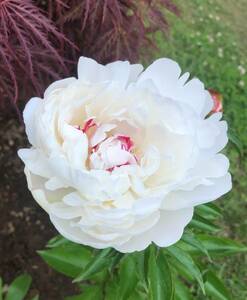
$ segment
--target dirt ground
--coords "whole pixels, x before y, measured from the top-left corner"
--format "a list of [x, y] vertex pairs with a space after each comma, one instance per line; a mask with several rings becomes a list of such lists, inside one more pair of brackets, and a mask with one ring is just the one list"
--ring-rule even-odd
[[53, 226], [52, 226], [46, 213], [36, 204], [27, 188], [26, 181], [23, 171], [23, 165], [17, 155], [17, 149], [27, 146], [27, 142], [23, 126], [14, 114], [7, 114], [0, 111], [0, 275], [3, 279], [4, 283], [9, 283], [18, 275], [24, 272], [28, 272], [32, 276], [33, 280], [30, 296], [39, 292], [41, 300], [61, 300], [65, 297], [74, 293], [73, 287], [69, 279], [57, 273], [49, 268], [36, 253], [37, 250], [43, 249], [47, 241], [57, 233]]

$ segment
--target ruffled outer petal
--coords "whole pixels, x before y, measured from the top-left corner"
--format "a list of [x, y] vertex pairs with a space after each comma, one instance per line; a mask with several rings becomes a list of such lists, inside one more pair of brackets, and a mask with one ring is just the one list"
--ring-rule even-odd
[[70, 189], [66, 188], [62, 188], [58, 190], [54, 191], [51, 191], [45, 188], [45, 184], [46, 180], [42, 177], [35, 175], [28, 170], [29, 169], [25, 167], [24, 172], [26, 176], [29, 190], [30, 190], [34, 198], [41, 207], [49, 214], [50, 212], [50, 204], [53, 203], [61, 201], [61, 200], [66, 194], [70, 192]]
[[194, 206], [209, 202], [215, 200], [230, 191], [232, 187], [231, 175], [228, 173], [223, 176], [218, 178], [214, 178], [210, 179], [210, 185], [203, 185], [203, 184], [196, 186], [193, 190], [189, 191], [184, 191], [186, 190], [179, 189], [170, 193], [164, 200], [163, 204], [163, 208], [173, 210]]
[[153, 242], [160, 247], [167, 247], [177, 242], [181, 237], [183, 233], [185, 227], [191, 220], [193, 216], [193, 207], [188, 208], [174, 211], [160, 210], [160, 218], [157, 224], [143, 234], [132, 237], [129, 241], [121, 245], [116, 247], [117, 250], [125, 253], [144, 250], [147, 247]]
[[152, 80], [155, 85], [163, 96], [168, 97], [179, 102], [184, 103], [189, 106], [196, 112], [201, 115], [209, 112], [209, 110], [212, 106], [212, 99], [208, 96], [208, 92], [204, 89], [204, 85], [201, 81], [195, 78], [185, 83], [188, 78], [188, 73], [186, 73], [180, 77], [181, 73], [181, 70], [178, 64], [174, 61], [170, 59], [165, 58], [161, 58], [153, 62], [141, 75], [138, 81], [140, 83], [144, 81]]
[[132, 65], [127, 61], [118, 61], [108, 64], [104, 66], [98, 63], [94, 60], [90, 58], [84, 57], [80, 57], [78, 65], [78, 76], [79, 80], [82, 80], [86, 82], [93, 83], [98, 83], [106, 81], [115, 81], [121, 84], [122, 87], [125, 87], [129, 83], [135, 81], [138, 76], [142, 71], [143, 69], [142, 65], [136, 64]]
[[76, 78], [73, 77], [69, 77], [69, 78], [58, 80], [49, 85], [49, 87], [45, 90], [44, 94], [44, 98], [46, 98], [52, 94], [50, 93], [58, 92], [62, 89], [66, 88], [67, 87], [72, 83], [76, 81]]
[[39, 145], [39, 134], [37, 131], [36, 121], [43, 108], [43, 100], [37, 97], [35, 97], [30, 99], [26, 105], [24, 110], [23, 112], [23, 116], [25, 125], [26, 133], [28, 137], [29, 142], [34, 146], [38, 147]]

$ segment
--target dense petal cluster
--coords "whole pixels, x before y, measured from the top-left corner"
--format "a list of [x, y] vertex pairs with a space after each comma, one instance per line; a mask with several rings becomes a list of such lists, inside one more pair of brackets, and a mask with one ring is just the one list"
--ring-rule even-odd
[[25, 172], [30, 190], [34, 198], [48, 213], [52, 222], [60, 233], [72, 241], [98, 248], [113, 247], [122, 252], [130, 252], [145, 249], [152, 241], [161, 247], [168, 246], [179, 240], [185, 227], [192, 218], [194, 206], [214, 200], [227, 192], [231, 189], [231, 177], [228, 172], [229, 164], [228, 160], [224, 155], [219, 153], [227, 143], [227, 125], [225, 121], [221, 121], [222, 113], [209, 114], [213, 105], [212, 97], [197, 78], [188, 81], [189, 73], [182, 74], [177, 63], [169, 59], [158, 59], [144, 71], [141, 65], [118, 61], [104, 66], [89, 58], [81, 57], [78, 64], [78, 78], [69, 78], [55, 82], [48, 87], [44, 94], [44, 99], [33, 98], [27, 103], [24, 114], [27, 136], [33, 147], [19, 150], [19, 155], [25, 164]]

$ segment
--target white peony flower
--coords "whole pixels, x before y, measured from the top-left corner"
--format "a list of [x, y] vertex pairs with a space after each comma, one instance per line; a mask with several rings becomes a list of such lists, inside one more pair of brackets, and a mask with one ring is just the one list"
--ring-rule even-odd
[[33, 147], [19, 150], [18, 154], [25, 164], [25, 172], [30, 190], [35, 199], [48, 213], [52, 222], [59, 232], [69, 240], [97, 248], [113, 247], [122, 252], [129, 252], [143, 250], [152, 242], [161, 247], [168, 246], [180, 240], [184, 228], [192, 218], [194, 206], [214, 200], [227, 192], [231, 189], [231, 177], [228, 172], [229, 164], [228, 159], [218, 152], [227, 144], [227, 125], [225, 121], [220, 121], [222, 113], [215, 113], [207, 117], [213, 105], [213, 101], [201, 82], [197, 79], [188, 80], [189, 74], [181, 75], [181, 71], [177, 63], [169, 59], [158, 59], [144, 71], [141, 65], [119, 61], [103, 66], [89, 58], [81, 57], [78, 64], [78, 79], [73, 77], [53, 82], [44, 93], [44, 99], [32, 98], [25, 107], [24, 114], [27, 136]]

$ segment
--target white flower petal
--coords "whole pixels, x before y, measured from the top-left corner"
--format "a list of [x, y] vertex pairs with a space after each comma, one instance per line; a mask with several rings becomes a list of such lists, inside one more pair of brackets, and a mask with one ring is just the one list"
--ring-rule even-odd
[[150, 79], [154, 82], [156, 86], [159, 90], [164, 96], [169, 96], [173, 93], [180, 75], [181, 74], [181, 70], [178, 64], [174, 61], [170, 59], [164, 58], [160, 58], [162, 59], [158, 59], [151, 64], [141, 75], [138, 82], [139, 82]]
[[164, 197], [162, 195], [158, 196], [154, 196], [148, 195], [145, 197], [139, 198], [136, 202], [133, 207], [133, 211], [137, 216], [140, 215], [144, 215], [155, 212], [161, 208], [162, 201]]
[[146, 80], [151, 79], [159, 90], [162, 95], [181, 102], [186, 104], [192, 108], [196, 112], [201, 115], [205, 110], [206, 102], [208, 102], [208, 93], [205, 91], [203, 83], [197, 79], [193, 79], [185, 83], [188, 77], [188, 73], [186, 73], [180, 77], [181, 71], [179, 65], [175, 62], [169, 59], [163, 58], [165, 59], [158, 59], [145, 70], [140, 77], [139, 82]]
[[229, 161], [227, 157], [222, 154], [216, 154], [215, 156], [208, 158], [210, 159], [206, 159], [203, 157], [200, 159], [198, 159], [197, 163], [193, 169], [191, 170], [190, 175], [203, 178], [217, 177], [221, 177], [225, 175], [227, 172], [229, 168]]
[[179, 78], [179, 82], [180, 86], [184, 86], [188, 79], [189, 79], [190, 73], [187, 72], [185, 73]]
[[221, 117], [221, 113], [215, 113], [209, 118], [203, 121], [199, 124], [197, 126], [197, 141], [199, 146], [203, 152], [201, 154], [202, 156], [211, 155], [215, 154], [223, 149], [226, 145], [228, 141], [227, 131], [228, 129], [227, 123], [224, 121], [218, 121]]
[[184, 228], [189, 222], [192, 218], [193, 214], [193, 208], [189, 208], [187, 209], [183, 209], [175, 211], [161, 211], [159, 220], [151, 229], [147, 231], [143, 234], [135, 236], [128, 241], [128, 242], [116, 247], [118, 251], [126, 253], [137, 251], [141, 251], [145, 249], [152, 241], [156, 244], [161, 247], [167, 247], [177, 242], [181, 237], [183, 233]]
[[140, 75], [144, 68], [143, 67], [141, 64], [131, 64], [130, 67], [130, 71], [128, 83], [130, 83], [135, 82], [138, 78], [139, 74]]
[[39, 150], [34, 148], [29, 148], [31, 149], [19, 149], [18, 151], [18, 155], [22, 160], [25, 164], [25, 165], [33, 174], [48, 178], [52, 176], [53, 176], [53, 174], [50, 169], [49, 167], [49, 163], [47, 159], [43, 153]]
[[152, 241], [160, 247], [167, 247], [177, 242], [182, 236], [185, 227], [191, 220], [193, 216], [193, 206], [188, 208], [182, 209], [174, 211], [161, 210], [160, 218], [158, 223], [149, 231], [151, 231], [150, 235], [152, 236]]
[[78, 65], [78, 79], [86, 81], [92, 83], [97, 83], [105, 81], [113, 81], [120, 83], [121, 87], [126, 87], [128, 83], [135, 81], [137, 77], [143, 69], [142, 65], [132, 65], [127, 61], [118, 61], [108, 64], [104, 66], [98, 63], [94, 60], [90, 58], [84, 57], [80, 57]]
[[54, 191], [52, 191], [46, 190], [44, 185], [45, 183], [45, 179], [32, 173], [25, 167], [24, 171], [27, 178], [28, 186], [28, 187], [37, 203], [48, 213], [50, 213], [50, 204], [56, 202], [61, 201], [61, 199], [71, 190], [65, 188]]
[[57, 202], [59, 203], [54, 203], [50, 205], [50, 213], [62, 219], [71, 219], [75, 218], [80, 217], [83, 215], [83, 208], [79, 207], [69, 206], [66, 204], [62, 202]]
[[29, 142], [34, 146], [39, 146], [39, 136], [37, 130], [36, 123], [38, 122], [39, 116], [43, 107], [44, 102], [39, 98], [35, 97], [30, 99], [27, 103], [23, 112], [23, 116], [24, 120], [26, 133], [28, 137]]
[[[50, 213], [50, 217], [51, 221], [59, 232], [61, 234], [68, 239], [74, 242], [82, 244], [91, 246], [92, 247], [100, 249], [110, 247], [113, 245], [112, 241], [108, 242], [97, 239], [89, 235], [82, 231], [80, 227], [76, 226], [72, 226], [72, 222], [68, 220], [61, 219]], [[115, 240], [114, 243], [121, 244], [125, 242], [125, 241], [129, 239], [129, 237], [124, 237], [126, 238], [120, 238], [119, 240]]]
[[85, 200], [82, 199], [80, 195], [76, 192], [71, 192], [73, 193], [70, 193], [63, 197], [63, 199], [62, 199], [64, 203], [68, 206], [79, 207], [85, 205]]
[[69, 163], [71, 164], [73, 168], [78, 169], [85, 169], [85, 165], [88, 155], [88, 140], [86, 134], [70, 125], [64, 124], [62, 133], [64, 138], [63, 145], [63, 149], [65, 154], [68, 158]]
[[61, 188], [66, 188], [69, 187], [65, 185], [64, 180], [63, 182], [60, 178], [56, 177], [52, 177], [47, 181], [45, 183], [45, 188], [51, 191], [54, 191]]
[[228, 172], [225, 176], [217, 178], [210, 179], [214, 184], [209, 186], [201, 185], [198, 186], [191, 191], [185, 191], [179, 190], [172, 192], [164, 199], [163, 204], [163, 208], [170, 210], [175, 210], [183, 208], [190, 207], [209, 202], [214, 200], [220, 197], [230, 191], [232, 187], [231, 175]]
[[214, 102], [213, 104], [213, 100], [209, 92], [206, 89], [205, 94], [206, 92], [206, 98], [204, 106], [202, 110], [201, 116], [204, 118], [204, 117], [208, 115], [213, 108]]
[[110, 80], [110, 73], [108, 69], [104, 66], [98, 63], [94, 60], [90, 58], [84, 57], [80, 57], [79, 60], [77, 73], [78, 71], [78, 79], [87, 82], [93, 83], [97, 83]]
[[69, 77], [69, 78], [58, 80], [49, 85], [49, 87], [45, 90], [44, 94], [44, 98], [47, 98], [50, 94], [61, 90], [67, 87], [72, 83], [76, 81], [76, 78], [72, 77]]
[[116, 127], [116, 125], [114, 124], [102, 124], [102, 125], [98, 127], [96, 131], [90, 140], [90, 143], [93, 148], [95, 146], [104, 140], [107, 136], [107, 134], [106, 133], [110, 131]]
[[126, 87], [128, 83], [135, 81], [140, 73], [141, 73], [143, 69], [143, 65], [137, 64], [132, 65], [127, 61], [115, 61], [117, 62], [110, 63], [106, 65], [106, 67], [110, 72], [111, 76], [111, 80], [116, 81], [117, 81], [122, 85], [120, 86]]
[[118, 165], [122, 165], [128, 162], [132, 157], [132, 155], [127, 151], [123, 150], [117, 146], [111, 146], [113, 147], [108, 147], [107, 150], [106, 154], [108, 165], [109, 163], [109, 167], [117, 166]]
[[66, 160], [66, 158], [60, 155], [54, 153], [49, 160], [50, 167], [55, 174], [59, 174], [60, 178], [65, 182], [66, 186], [70, 186], [75, 189], [82, 193], [86, 198], [94, 200], [95, 199], [103, 199], [108, 196], [104, 192], [103, 187], [100, 183], [99, 179], [91, 172], [81, 170], [72, 168]]
[[141, 157], [140, 166], [141, 166], [144, 178], [148, 177], [154, 174], [158, 169], [160, 165], [160, 153], [156, 146], [149, 146], [147, 150], [145, 152], [142, 158]]
[[174, 99], [176, 99], [186, 104], [191, 107], [194, 111], [201, 115], [208, 100], [207, 96], [208, 96], [203, 84], [199, 79], [195, 78], [186, 83], [179, 91], [179, 89], [175, 90], [175, 94]]

